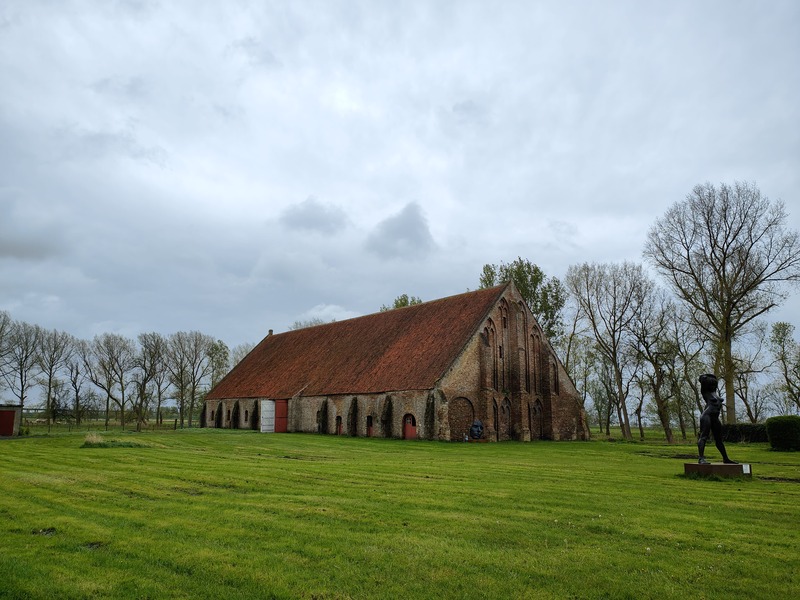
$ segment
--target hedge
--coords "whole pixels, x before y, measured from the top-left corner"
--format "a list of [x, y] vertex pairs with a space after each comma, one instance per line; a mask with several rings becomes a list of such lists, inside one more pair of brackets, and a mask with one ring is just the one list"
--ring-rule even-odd
[[772, 448], [776, 450], [800, 450], [800, 416], [779, 416], [767, 419], [765, 423], [769, 441]]
[[724, 442], [739, 443], [739, 442], [760, 443], [765, 443], [769, 441], [765, 424], [739, 423], [734, 424], [723, 424], [722, 431]]

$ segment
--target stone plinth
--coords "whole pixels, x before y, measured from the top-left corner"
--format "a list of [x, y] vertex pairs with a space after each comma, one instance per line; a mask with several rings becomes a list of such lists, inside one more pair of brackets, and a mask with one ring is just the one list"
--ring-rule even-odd
[[751, 464], [735, 464], [713, 463], [706, 464], [690, 463], [684, 463], [684, 471], [686, 475], [695, 474], [705, 476], [732, 477], [741, 477], [752, 478]]

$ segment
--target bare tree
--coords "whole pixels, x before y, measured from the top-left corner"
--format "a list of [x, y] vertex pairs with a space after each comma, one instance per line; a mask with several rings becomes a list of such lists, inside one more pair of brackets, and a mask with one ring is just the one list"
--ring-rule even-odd
[[71, 386], [72, 400], [73, 409], [72, 410], [76, 425], [80, 425], [85, 411], [85, 407], [83, 401], [83, 386], [86, 380], [86, 375], [82, 357], [86, 355], [88, 351], [86, 348], [87, 344], [84, 340], [79, 340], [72, 338], [73, 348], [67, 363], [68, 378]]
[[773, 365], [767, 350], [767, 324], [762, 321], [753, 323], [746, 335], [741, 336], [734, 351], [735, 375], [735, 394], [744, 406], [749, 422], [757, 423], [763, 419], [768, 404], [767, 395], [764, 389], [764, 381], [765, 375]]
[[129, 400], [128, 389], [131, 384], [134, 368], [135, 345], [133, 341], [119, 334], [106, 333], [95, 337], [83, 356], [84, 367], [87, 375], [93, 384], [106, 394], [106, 427], [108, 427], [110, 402], [114, 403], [120, 411], [121, 425], [125, 425], [125, 409]]
[[779, 305], [787, 296], [779, 283], [800, 281], [800, 244], [797, 231], [788, 231], [785, 225], [787, 215], [782, 201], [771, 203], [754, 184], [735, 182], [732, 187], [723, 183], [717, 188], [711, 184], [697, 185], [684, 201], [675, 203], [650, 229], [643, 254], [657, 269], [680, 299], [692, 309], [695, 322], [716, 343], [719, 362], [714, 370], [723, 374], [726, 391], [727, 422], [735, 423], [735, 367], [732, 346], [733, 341], [747, 324]]
[[5, 348], [3, 352], [3, 362], [0, 368], [3, 377], [8, 387], [18, 400], [20, 406], [24, 409], [29, 390], [34, 381], [34, 376], [38, 367], [38, 353], [41, 330], [38, 326], [19, 321], [13, 321], [8, 328], [8, 332], [5, 336]]
[[674, 390], [670, 380], [670, 375], [677, 356], [676, 344], [670, 335], [675, 317], [675, 307], [662, 289], [653, 288], [648, 296], [642, 300], [640, 309], [632, 320], [633, 350], [642, 364], [640, 376], [642, 384], [642, 398], [646, 391], [653, 399], [658, 417], [668, 443], [673, 443], [674, 439], [670, 423], [669, 401]]
[[306, 320], [296, 320], [288, 329], [291, 331], [298, 330], [334, 322], [333, 320], [327, 321], [319, 317], [313, 317]]
[[[780, 374], [779, 387], [780, 392], [795, 405], [796, 409], [800, 411], [800, 346], [793, 337], [795, 327], [785, 321], [773, 324], [769, 341], [770, 347]], [[779, 400], [779, 406], [783, 403]]]
[[178, 408], [180, 427], [184, 428], [184, 422], [189, 383], [189, 349], [188, 334], [184, 332], [179, 332], [169, 335], [167, 342], [167, 359], [166, 363], [169, 374], [169, 381], [173, 389], [174, 397]]
[[12, 322], [9, 314], [5, 311], [0, 311], [0, 373], [5, 362], [5, 358], [10, 350], [10, 334], [12, 327]]
[[171, 380], [176, 392], [176, 398], [179, 407], [180, 425], [184, 426], [185, 414], [188, 410], [188, 426], [192, 427], [194, 407], [198, 400], [206, 379], [211, 374], [211, 355], [214, 338], [196, 331], [190, 332], [178, 332], [169, 336], [168, 349], [168, 365]]
[[156, 393], [159, 403], [156, 414], [160, 410], [161, 390], [156, 381], [159, 374], [164, 372], [166, 344], [164, 339], [159, 333], [151, 332], [138, 335], [139, 349], [133, 360], [135, 371], [132, 379], [135, 391], [135, 395], [132, 406], [137, 420], [136, 430], [140, 432], [142, 427], [147, 421], [147, 416], [153, 396], [153, 387], [156, 387]]
[[614, 389], [623, 435], [628, 440], [632, 440], [627, 404], [628, 393], [632, 380], [631, 365], [626, 354], [631, 338], [632, 325], [654, 283], [645, 276], [641, 265], [626, 262], [621, 264], [585, 264], [569, 266], [566, 278], [567, 288], [578, 304], [583, 318], [587, 320], [595, 340], [597, 352], [606, 359], [612, 370]]
[[233, 366], [237, 365], [248, 354], [255, 348], [256, 344], [252, 343], [241, 343], [234, 347], [232, 351], [231, 362]]
[[40, 383], [45, 391], [45, 411], [48, 424], [52, 422], [55, 416], [54, 389], [59, 373], [66, 368], [74, 348], [73, 338], [70, 334], [53, 329], [53, 330], [42, 330], [39, 340], [39, 348], [37, 354], [37, 363], [41, 373]]
[[156, 402], [155, 417], [158, 424], [163, 423], [162, 414], [162, 407], [168, 389], [170, 384], [168, 362], [168, 339], [158, 333], [146, 334], [146, 341], [144, 341], [140, 335], [140, 343], [143, 348], [147, 347], [152, 355], [155, 368], [152, 381], [154, 387]]
[[195, 405], [198, 403], [199, 397], [206, 379], [211, 374], [212, 366], [211, 355], [214, 342], [214, 338], [196, 331], [189, 332], [189, 363], [190, 367], [189, 374], [189, 413], [188, 422], [190, 429], [192, 425]]

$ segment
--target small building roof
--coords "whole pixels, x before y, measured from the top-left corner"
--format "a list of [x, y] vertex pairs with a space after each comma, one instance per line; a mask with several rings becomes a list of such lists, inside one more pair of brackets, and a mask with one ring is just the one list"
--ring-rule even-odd
[[207, 399], [240, 398], [290, 398], [298, 394], [313, 396], [388, 392], [392, 391], [432, 389], [450, 367], [472, 337], [508, 285], [508, 284], [351, 319], [267, 336], [208, 393]]

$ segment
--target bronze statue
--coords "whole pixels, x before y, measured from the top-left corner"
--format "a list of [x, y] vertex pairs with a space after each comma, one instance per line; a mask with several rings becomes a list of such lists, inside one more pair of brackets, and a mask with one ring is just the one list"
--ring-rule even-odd
[[476, 419], [473, 423], [470, 429], [470, 437], [473, 439], [481, 439], [483, 432], [483, 425], [481, 421]]
[[718, 382], [716, 375], [712, 374], [705, 374], [700, 376], [699, 381], [701, 385], [701, 394], [706, 403], [706, 407], [700, 418], [700, 435], [698, 440], [699, 464], [709, 464], [704, 455], [705, 447], [709, 434], [713, 434], [715, 445], [722, 456], [724, 464], [739, 464], [728, 457], [722, 438], [722, 426], [719, 418], [723, 403], [723, 399], [717, 394]]

